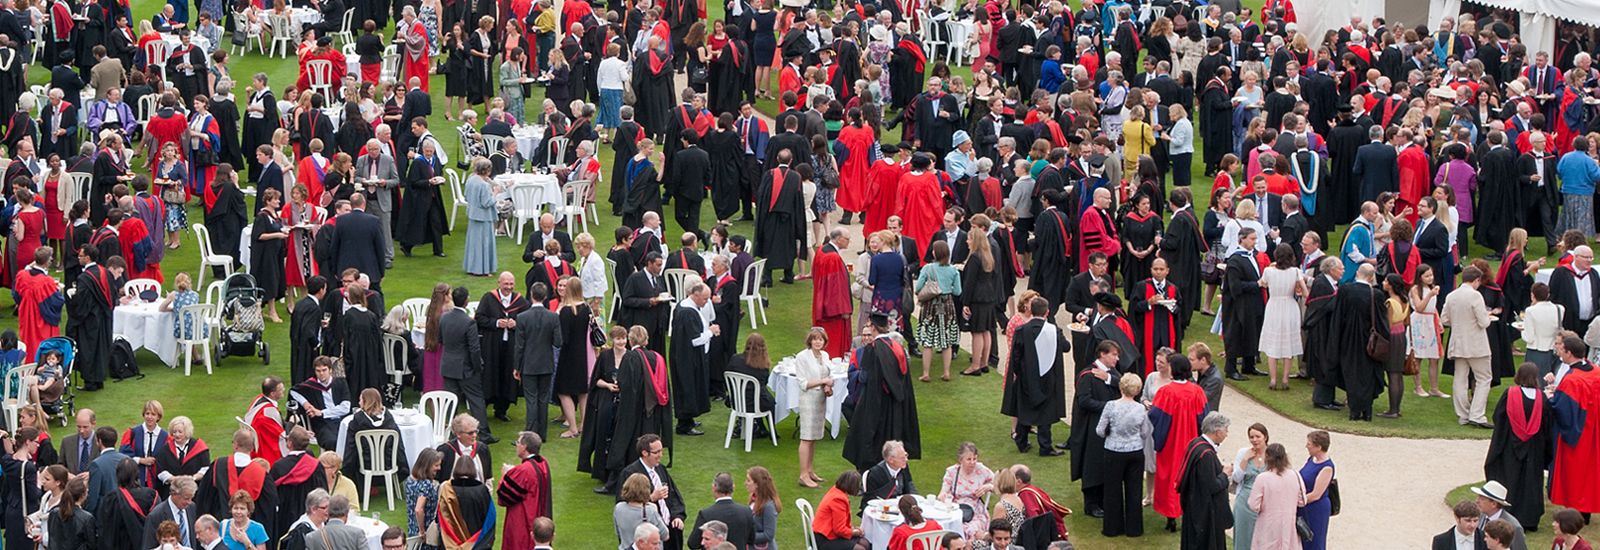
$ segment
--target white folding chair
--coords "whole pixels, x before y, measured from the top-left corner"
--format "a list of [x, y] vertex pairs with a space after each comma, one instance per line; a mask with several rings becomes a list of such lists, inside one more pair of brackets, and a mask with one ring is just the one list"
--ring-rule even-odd
[[161, 73], [164, 77], [167, 73], [166, 68], [167, 59], [170, 54], [170, 46], [165, 40], [157, 39], [149, 42], [145, 44], [144, 48], [147, 64], [159, 66], [162, 70]]
[[[396, 456], [399, 446], [399, 433], [394, 430], [364, 430], [355, 434], [355, 442], [360, 455], [358, 467], [363, 482], [362, 503], [362, 510], [371, 510], [370, 503], [373, 478], [383, 478], [389, 511], [393, 511], [394, 497], [396, 481], [395, 475], [398, 471], [398, 461]], [[388, 451], [392, 447], [396, 452]]]
[[515, 226], [516, 244], [522, 245], [526, 223], [539, 218], [542, 212], [538, 201], [540, 190], [539, 185], [514, 185], [510, 190], [513, 206], [513, 215]]
[[436, 390], [424, 393], [421, 397], [418, 408], [424, 414], [432, 420], [433, 442], [439, 442], [448, 441], [450, 434], [450, 423], [456, 413], [458, 398], [454, 393]]
[[616, 312], [619, 306], [620, 300], [620, 283], [616, 275], [617, 265], [615, 261], [609, 258], [604, 258], [606, 265], [606, 274], [609, 281], [610, 293], [610, 301], [609, 306], [603, 308], [606, 312], [606, 316], [607, 320], [614, 321]]
[[353, 10], [346, 10], [343, 15], [340, 29], [329, 34], [333, 39], [342, 40], [346, 45], [353, 44]]
[[149, 301], [140, 296], [147, 292], [153, 292], [159, 300], [161, 289], [160, 282], [146, 278], [140, 278], [127, 281], [122, 288], [122, 295], [139, 301]]
[[380, 74], [381, 79], [398, 81], [401, 70], [402, 59], [397, 50], [396, 45], [390, 44], [385, 47], [383, 54], [383, 61], [381, 65]]
[[181, 349], [185, 377], [191, 374], [194, 347], [199, 346], [203, 354], [203, 363], [209, 376], [213, 371], [213, 358], [211, 344], [211, 322], [218, 314], [219, 304], [198, 303], [180, 308], [175, 322], [179, 328], [177, 342]]
[[425, 327], [427, 312], [427, 308], [430, 302], [429, 298], [409, 298], [402, 301], [401, 305], [407, 312], [409, 320], [408, 323], [410, 329], [421, 329]]
[[797, 498], [795, 502], [795, 506], [800, 515], [803, 538], [806, 543], [806, 550], [817, 550], [817, 546], [815, 538], [815, 533], [812, 529], [812, 524], [815, 514], [814, 508], [809, 501], [803, 498]]
[[142, 125], [148, 123], [159, 108], [159, 97], [152, 93], [140, 97], [138, 101], [139, 112], [137, 117]]
[[[266, 18], [271, 29], [271, 45], [267, 53], [269, 57], [277, 55], [286, 58], [293, 48], [296, 40], [297, 31], [289, 17], [269, 13]], [[282, 45], [281, 55], [277, 53]]]
[[484, 142], [487, 154], [491, 155], [501, 150], [505, 139], [511, 139], [502, 136], [487, 134], [481, 134], [481, 137]]
[[762, 285], [766, 270], [766, 259], [761, 259], [748, 266], [743, 274], [741, 293], [740, 298], [749, 317], [752, 330], [757, 328], [756, 316], [759, 312], [761, 324], [768, 324], [765, 308], [764, 298], [761, 293]]
[[757, 379], [751, 376], [734, 372], [725, 372], [726, 389], [733, 396], [734, 406], [730, 411], [724, 446], [725, 450], [730, 446], [734, 430], [737, 422], [742, 424], [742, 437], [744, 441], [745, 452], [750, 453], [757, 419], [766, 421], [769, 434], [775, 447], [777, 443], [774, 417], [771, 411], [761, 411], [759, 394], [762, 385]]
[[[411, 343], [408, 338], [399, 335], [384, 333], [382, 338], [383, 344], [383, 355], [385, 370], [397, 387], [401, 386], [405, 377], [411, 374], [409, 367], [409, 356], [406, 351], [411, 349]], [[398, 399], [394, 407], [399, 407], [403, 399]], [[403, 397], [403, 388], [401, 394]]]
[[940, 530], [914, 534], [909, 537], [905, 546], [906, 550], [939, 550], [942, 546], [942, 540], [947, 531]]
[[587, 180], [577, 180], [564, 185], [563, 192], [565, 204], [556, 209], [558, 214], [565, 218], [568, 234], [577, 234], [576, 227], [580, 222], [584, 232], [589, 232], [589, 217], [585, 212], [588, 192], [591, 182]]
[[199, 246], [201, 263], [197, 273], [197, 286], [203, 286], [205, 282], [205, 275], [209, 267], [222, 267], [225, 273], [224, 277], [231, 276], [233, 272], [233, 258], [227, 255], [215, 254], [211, 247], [210, 233], [207, 227], [198, 223], [190, 225], [196, 235], [196, 239]]
[[555, 136], [549, 140], [546, 153], [545, 162], [546, 166], [559, 166], [565, 164], [565, 156], [570, 140], [564, 136]]
[[0, 396], [4, 396], [3, 404], [6, 424], [10, 430], [17, 430], [19, 410], [29, 405], [30, 385], [25, 382], [25, 378], [32, 375], [36, 367], [32, 362], [11, 368], [5, 373], [3, 383], [0, 384], [4, 388]]
[[450, 208], [449, 227], [453, 232], [458, 213], [458, 210], [463, 207], [467, 207], [468, 204], [464, 196], [464, 188], [460, 171], [452, 168], [447, 168], [444, 170], [448, 186], [449, 186], [452, 197]]
[[72, 187], [71, 194], [78, 200], [82, 200], [87, 201], [91, 192], [93, 175], [92, 174], [81, 172], [68, 172], [69, 181]]
[[306, 66], [309, 89], [313, 92], [320, 92], [324, 98], [331, 98], [333, 91], [333, 65], [331, 61], [323, 59], [315, 59], [307, 62]]

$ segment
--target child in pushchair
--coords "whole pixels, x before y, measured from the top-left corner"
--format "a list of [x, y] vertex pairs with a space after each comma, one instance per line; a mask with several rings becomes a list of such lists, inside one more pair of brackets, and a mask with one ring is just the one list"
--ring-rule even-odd
[[27, 381], [30, 393], [30, 401], [39, 404], [50, 414], [58, 414], [62, 408], [62, 399], [65, 389], [65, 376], [64, 357], [61, 351], [55, 350], [50, 350], [42, 353], [37, 367], [33, 375]]

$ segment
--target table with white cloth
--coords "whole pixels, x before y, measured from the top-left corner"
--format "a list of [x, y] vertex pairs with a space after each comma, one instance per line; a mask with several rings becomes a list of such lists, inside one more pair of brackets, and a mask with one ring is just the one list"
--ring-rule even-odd
[[333, 129], [337, 131], [343, 123], [344, 111], [343, 107], [325, 107], [320, 110], [330, 121]]
[[[404, 448], [408, 464], [414, 464], [421, 451], [425, 448], [434, 448], [438, 443], [433, 439], [431, 418], [415, 409], [388, 408], [388, 413], [394, 417]], [[353, 412], [341, 421], [337, 439], [337, 449], [346, 449], [347, 433], [350, 423], [358, 412]], [[405, 473], [402, 469], [402, 480]]]
[[161, 311], [159, 302], [135, 302], [114, 307], [113, 334], [123, 336], [134, 350], [145, 349], [152, 351], [168, 366], [176, 366], [178, 358], [178, 346], [175, 334], [176, 313], [172, 311]]
[[362, 530], [367, 540], [367, 549], [372, 550], [382, 550], [382, 534], [389, 529], [389, 525], [374, 517], [364, 517], [353, 511], [346, 523]]
[[[897, 499], [876, 499], [869, 502], [867, 508], [862, 514], [861, 529], [874, 550], [886, 550], [894, 528], [904, 523], [904, 519], [898, 510]], [[925, 520], [935, 521], [948, 532], [960, 534], [962, 526], [962, 512], [956, 504], [939, 501], [933, 495], [925, 496], [912, 495], [917, 499]], [[883, 513], [886, 505], [891, 513]]]
[[[300, 7], [301, 8], [290, 8], [290, 16], [292, 21], [298, 28], [302, 29], [306, 26], [320, 23], [324, 20], [323, 16], [318, 10]], [[301, 35], [298, 31], [294, 34]]]
[[1535, 275], [1535, 282], [1540, 283], [1548, 284], [1555, 269], [1553, 268], [1540, 268]]
[[[782, 359], [772, 370], [768, 382], [769, 387], [773, 390], [775, 403], [774, 409], [775, 421], [780, 422], [799, 409], [800, 396], [803, 392], [803, 382], [796, 374], [796, 359], [792, 356]], [[842, 358], [833, 358], [829, 368], [833, 381], [833, 394], [827, 398], [825, 409], [825, 419], [831, 427], [830, 435], [837, 440], [842, 423], [842, 404], [848, 392], [848, 366]]]
[[[564, 204], [564, 198], [559, 180], [556, 176], [548, 174], [519, 173], [521, 174], [504, 174], [494, 177], [493, 181], [509, 192], [513, 189], [534, 188], [530, 198], [525, 196], [524, 200], [531, 200], [532, 204], [514, 204], [517, 209], [532, 208], [545, 209], [545, 205], [556, 206]], [[512, 192], [511, 196], [514, 201], [519, 194]]]
[[[212, 46], [209, 39], [197, 33], [190, 32], [190, 43], [199, 48], [209, 57]], [[175, 33], [160, 33], [161, 38], [169, 45], [169, 52], [178, 50], [182, 43], [180, 37]]]
[[526, 125], [517, 127], [512, 129], [512, 136], [517, 142], [518, 146], [518, 150], [525, 158], [532, 159], [538, 147], [541, 143], [545, 132], [545, 127], [541, 125]]

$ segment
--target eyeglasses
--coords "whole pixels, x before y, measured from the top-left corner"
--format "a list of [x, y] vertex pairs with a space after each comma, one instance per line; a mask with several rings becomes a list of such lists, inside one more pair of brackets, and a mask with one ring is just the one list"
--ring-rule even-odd
[[473, 430], [469, 431], [464, 431], [458, 432], [458, 435], [463, 436], [475, 436], [479, 434], [478, 430]]

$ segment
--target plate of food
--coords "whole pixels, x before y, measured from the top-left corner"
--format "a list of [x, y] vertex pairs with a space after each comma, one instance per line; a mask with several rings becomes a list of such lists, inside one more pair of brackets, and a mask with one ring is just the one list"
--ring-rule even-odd
[[1079, 322], [1074, 322], [1066, 326], [1072, 332], [1086, 333], [1090, 331], [1089, 326], [1083, 323]]

